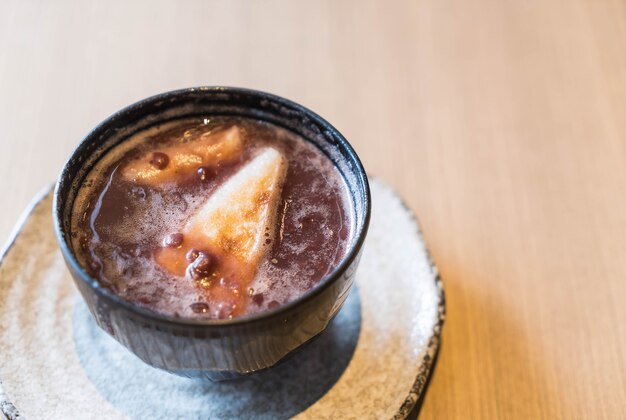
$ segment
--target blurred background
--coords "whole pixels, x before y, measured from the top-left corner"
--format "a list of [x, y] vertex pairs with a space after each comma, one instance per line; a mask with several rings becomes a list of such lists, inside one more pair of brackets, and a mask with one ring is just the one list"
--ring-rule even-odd
[[159, 92], [196, 85], [233, 85], [269, 91], [310, 107], [335, 125], [355, 147], [369, 172], [395, 187], [417, 214], [446, 287], [448, 311], [440, 357], [419, 418], [626, 418], [626, 1], [616, 0], [334, 1], [0, 1], [0, 238], [3, 242], [32, 196], [53, 182], [70, 152], [93, 126], [123, 106]]

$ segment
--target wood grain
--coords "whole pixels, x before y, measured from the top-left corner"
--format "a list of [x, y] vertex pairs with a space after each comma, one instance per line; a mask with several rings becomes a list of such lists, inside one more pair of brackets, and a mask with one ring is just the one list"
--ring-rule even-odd
[[118, 108], [149, 95], [179, 87], [221, 84], [251, 87], [283, 95], [312, 108], [335, 124], [355, 146], [370, 173], [380, 176], [400, 191], [419, 217], [447, 290], [448, 315], [439, 362], [419, 418], [626, 419], [626, 76], [626, 3], [618, 0], [426, 1], [373, 2], [369, 1], [184, 1], [81, 1], [0, 1], [0, 232], [6, 239], [20, 212], [35, 192], [53, 181], [73, 147], [91, 127]]

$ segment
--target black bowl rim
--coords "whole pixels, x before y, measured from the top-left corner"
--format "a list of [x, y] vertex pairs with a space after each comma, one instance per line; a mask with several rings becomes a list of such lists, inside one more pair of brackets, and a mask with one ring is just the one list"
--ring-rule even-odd
[[[341, 277], [359, 254], [364, 242], [369, 227], [371, 212], [371, 195], [367, 175], [361, 161], [353, 148], [344, 136], [331, 124], [313, 111], [297, 103], [280, 96], [257, 90], [246, 88], [223, 86], [200, 86], [174, 90], [154, 95], [138, 101], [121, 109], [100, 122], [81, 140], [65, 163], [55, 185], [53, 200], [53, 221], [56, 237], [66, 261], [85, 284], [104, 298], [112, 301], [129, 311], [159, 322], [181, 326], [214, 327], [222, 327], [256, 323], [286, 314], [295, 308], [313, 299]], [[78, 262], [71, 251], [61, 224], [59, 190], [62, 183], [69, 171], [68, 166], [80, 147], [111, 122], [134, 110], [150, 103], [165, 100], [174, 96], [190, 94], [196, 92], [219, 92], [251, 95], [270, 100], [303, 113], [330, 132], [337, 139], [340, 146], [344, 148], [355, 163], [355, 174], [358, 180], [364, 187], [363, 222], [356, 226], [355, 240], [334, 270], [300, 297], [277, 308], [263, 311], [253, 315], [221, 320], [209, 319], [192, 319], [169, 316], [137, 306], [105, 288], [94, 278], [89, 275]]]

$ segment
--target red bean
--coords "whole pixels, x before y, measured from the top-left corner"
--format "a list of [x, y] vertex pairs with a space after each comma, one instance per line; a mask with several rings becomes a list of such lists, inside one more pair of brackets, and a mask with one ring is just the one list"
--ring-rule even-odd
[[341, 240], [345, 240], [348, 238], [349, 234], [349, 227], [346, 225], [344, 225], [340, 230], [339, 232], [339, 236]]
[[278, 301], [274, 300], [268, 303], [268, 309], [274, 309], [279, 307], [280, 305], [280, 303]]
[[161, 170], [165, 169], [168, 165], [170, 160], [168, 155], [162, 152], [154, 152], [152, 155], [150, 162], [151, 165], [160, 170]]
[[194, 280], [198, 280], [209, 277], [212, 273], [216, 262], [214, 257], [207, 253], [203, 251], [199, 251], [198, 255], [194, 261], [187, 267], [187, 275]]
[[196, 260], [196, 259], [201, 251], [196, 249], [192, 249], [188, 251], [186, 255], [186, 260], [191, 263]]
[[217, 172], [215, 168], [203, 166], [200, 166], [197, 170], [197, 174], [198, 176], [201, 181], [208, 181], [215, 178], [217, 174]]
[[163, 247], [173, 248], [177, 248], [181, 246], [183, 242], [184, 238], [183, 234], [176, 232], [178, 233], [173, 233], [165, 236], [163, 240]]
[[223, 302], [218, 305], [218, 309], [216, 313], [216, 317], [219, 319], [225, 319], [231, 317], [233, 313], [234, 307], [235, 306], [228, 302]]
[[209, 310], [209, 306], [207, 303], [201, 302], [195, 302], [190, 305], [191, 310], [195, 313], [198, 314], [203, 313], [207, 313]]
[[254, 303], [260, 306], [263, 303], [264, 299], [264, 295], [261, 293], [259, 293], [252, 296], [252, 299]]

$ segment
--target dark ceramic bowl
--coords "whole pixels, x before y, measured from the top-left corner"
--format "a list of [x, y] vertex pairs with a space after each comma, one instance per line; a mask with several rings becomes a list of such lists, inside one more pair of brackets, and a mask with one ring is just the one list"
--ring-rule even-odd
[[[343, 136], [325, 120], [302, 106], [274, 95], [246, 89], [223, 87], [202, 87], [168, 92], [140, 101], [120, 111], [103, 121], [79, 144], [64, 167], [56, 185], [53, 209], [55, 230], [64, 258], [77, 286], [98, 325], [145, 362], [153, 366], [182, 376], [206, 378], [213, 380], [229, 379], [271, 367], [323, 331], [342, 306], [352, 285], [370, 219], [370, 194], [366, 174], [355, 152]], [[343, 259], [327, 277], [301, 297], [281, 307], [250, 316], [226, 320], [191, 320], [166, 316], [134, 305], [100, 285], [77, 261], [70, 240], [71, 212], [76, 193], [86, 176], [100, 158], [111, 149], [137, 132], [153, 125], [177, 118], [215, 116], [217, 115], [243, 116], [269, 122], [293, 131], [322, 150], [338, 167], [345, 179], [354, 207], [354, 234]]]

